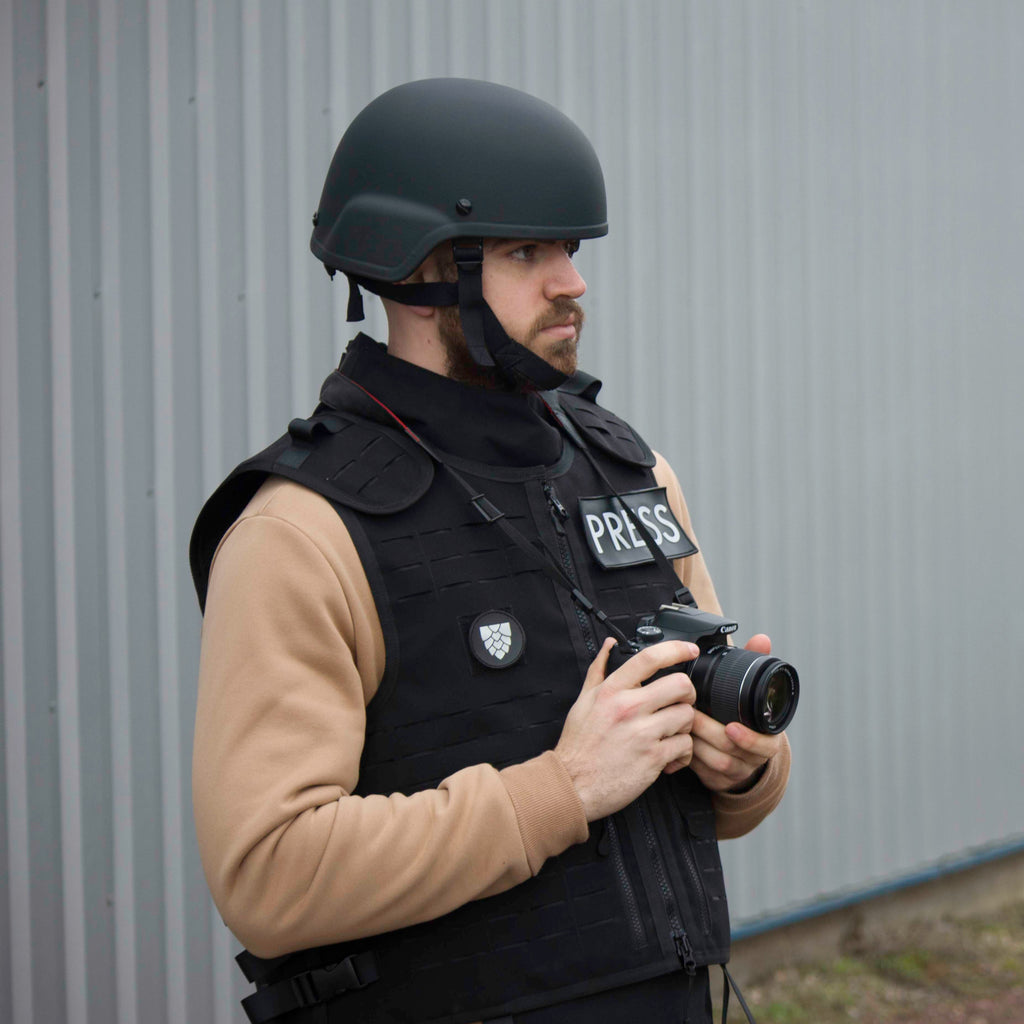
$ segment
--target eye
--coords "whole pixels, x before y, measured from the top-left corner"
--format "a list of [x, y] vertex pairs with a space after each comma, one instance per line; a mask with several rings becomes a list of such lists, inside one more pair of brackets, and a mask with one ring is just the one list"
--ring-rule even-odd
[[535, 254], [537, 246], [534, 244], [523, 244], [509, 251], [507, 255], [512, 259], [517, 261], [526, 262], [532, 260]]

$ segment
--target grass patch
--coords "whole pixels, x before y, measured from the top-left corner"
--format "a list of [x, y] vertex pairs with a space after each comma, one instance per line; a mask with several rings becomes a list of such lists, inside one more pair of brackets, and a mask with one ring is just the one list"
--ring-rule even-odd
[[950, 1024], [975, 1019], [991, 1024], [1022, 1024], [1024, 1008], [1024, 901], [982, 919], [933, 921], [906, 925], [874, 938], [864, 951], [804, 967], [781, 969], [744, 987], [757, 1021], [778, 1024]]

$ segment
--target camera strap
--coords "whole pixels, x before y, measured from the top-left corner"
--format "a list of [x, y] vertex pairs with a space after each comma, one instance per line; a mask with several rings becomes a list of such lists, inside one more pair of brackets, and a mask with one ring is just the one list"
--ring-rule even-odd
[[730, 988], [734, 991], [749, 1024], [756, 1024], [751, 1011], [734, 979], [724, 963], [720, 965], [723, 975], [723, 991], [721, 1007], [721, 1018], [722, 1024], [726, 1024], [728, 1015]]
[[418, 445], [435, 463], [445, 469], [465, 494], [471, 506], [486, 522], [495, 524], [511, 542], [533, 561], [536, 566], [557, 585], [566, 590], [576, 605], [599, 622], [622, 644], [629, 645], [628, 638], [580, 589], [540, 539], [533, 543], [505, 517], [505, 513], [469, 482], [379, 399], [357, 382], [349, 378], [350, 382], [360, 390], [386, 413], [414, 443]]

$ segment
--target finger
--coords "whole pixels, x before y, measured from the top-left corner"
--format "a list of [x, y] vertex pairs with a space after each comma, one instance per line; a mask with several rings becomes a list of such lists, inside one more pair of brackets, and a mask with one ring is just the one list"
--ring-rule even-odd
[[725, 735], [731, 743], [749, 753], [757, 756], [764, 760], [774, 756], [782, 745], [784, 733], [768, 734], [760, 733], [745, 726], [739, 722], [730, 722], [724, 729]]
[[696, 690], [689, 676], [682, 673], [671, 673], [660, 677], [643, 687], [643, 695], [647, 704], [652, 708], [660, 708], [679, 703], [693, 705], [696, 700]]
[[755, 634], [746, 644], [744, 649], [754, 652], [767, 655], [771, 653], [771, 639], [765, 634]]
[[711, 770], [698, 759], [692, 758], [689, 766], [708, 790], [715, 792], [721, 792], [729, 790], [738, 784], [729, 778]]
[[747, 759], [754, 758], [762, 762], [775, 755], [782, 744], [781, 733], [773, 735], [759, 733], [737, 722], [733, 722], [723, 725], [704, 713], [698, 712], [694, 727], [694, 733], [718, 748], [737, 755], [745, 754]]
[[757, 738], [748, 747], [735, 743], [730, 737], [728, 728], [704, 713], [696, 712], [692, 731], [694, 736], [699, 738], [708, 748], [717, 752], [716, 756], [707, 758], [720, 770], [724, 770], [725, 761], [719, 761], [718, 754], [745, 763], [751, 770], [759, 767], [773, 755], [777, 748], [771, 737], [764, 737], [740, 726], [748, 738], [752, 736]]
[[704, 712], [698, 712], [695, 717], [694, 732], [707, 742], [719, 748], [741, 750], [739, 746], [733, 743], [727, 734], [726, 727]]
[[605, 679], [610, 651], [616, 645], [613, 637], [607, 637], [603, 643], [601, 648], [589, 667], [583, 684], [582, 691], [595, 688]]
[[650, 734], [662, 739], [676, 735], [687, 734], [691, 731], [695, 712], [690, 705], [677, 703], [664, 708], [651, 715], [646, 727], [650, 730]]
[[682, 641], [666, 641], [646, 647], [627, 661], [607, 677], [607, 681], [619, 690], [639, 686], [657, 672], [665, 668], [691, 661], [698, 656], [699, 650], [695, 644]]
[[688, 733], [684, 733], [665, 738], [662, 742], [662, 750], [666, 760], [665, 770], [671, 769], [675, 771], [690, 764], [693, 756], [693, 739]]
[[732, 753], [722, 750], [694, 734], [693, 739], [693, 763], [698, 762], [723, 780], [728, 780], [728, 785], [732, 786], [746, 779], [766, 762], [764, 758], [758, 759], [742, 752]]

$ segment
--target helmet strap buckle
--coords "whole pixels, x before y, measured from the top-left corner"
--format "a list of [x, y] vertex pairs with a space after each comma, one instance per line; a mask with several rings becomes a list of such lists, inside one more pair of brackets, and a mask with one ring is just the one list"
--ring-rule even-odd
[[452, 246], [453, 257], [460, 274], [466, 273], [482, 275], [483, 247], [482, 240], [475, 239], [468, 242], [453, 241]]

